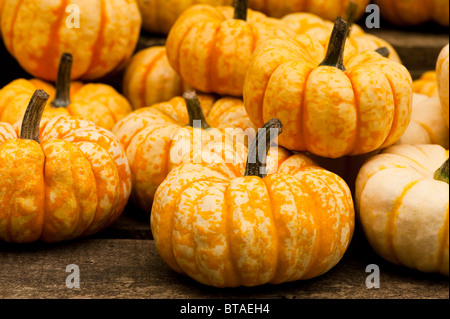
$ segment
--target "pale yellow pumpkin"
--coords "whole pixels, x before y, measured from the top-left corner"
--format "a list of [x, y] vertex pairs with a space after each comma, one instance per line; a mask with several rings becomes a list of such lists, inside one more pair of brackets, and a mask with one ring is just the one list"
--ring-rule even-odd
[[372, 247], [380, 256], [393, 263], [426, 272], [436, 272], [449, 276], [449, 203], [448, 160], [449, 154], [447, 150], [437, 145], [396, 145], [387, 149], [381, 154], [375, 156], [365, 163], [359, 172], [356, 184], [356, 203], [360, 221], [365, 234]]
[[449, 45], [447, 44], [442, 50], [438, 58], [436, 69], [438, 85], [439, 93], [443, 110], [443, 115], [445, 119], [448, 127], [449, 125]]
[[443, 116], [443, 109], [438, 97], [431, 98], [425, 95], [419, 94], [414, 94], [413, 101], [411, 121], [405, 133], [396, 144], [407, 144], [411, 145], [424, 144], [438, 144], [445, 148], [449, 148], [449, 131], [445, 120]]

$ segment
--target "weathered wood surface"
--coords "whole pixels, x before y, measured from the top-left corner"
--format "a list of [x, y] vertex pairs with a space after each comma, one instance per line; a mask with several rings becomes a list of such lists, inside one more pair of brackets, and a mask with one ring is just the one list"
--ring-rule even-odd
[[[218, 299], [380, 299], [449, 299], [449, 284], [447, 278], [439, 275], [421, 273], [388, 264], [373, 253], [362, 238], [355, 237], [350, 249], [338, 265], [325, 275], [314, 279], [283, 284], [249, 288], [219, 289], [202, 285], [186, 277], [173, 272], [162, 260], [157, 253], [152, 240], [129, 239], [86, 239], [54, 245], [37, 244], [25, 246], [0, 245], [0, 263], [1, 267], [0, 286], [0, 298], [65, 299]], [[377, 264], [380, 269], [380, 289], [367, 289], [366, 284], [366, 267], [370, 264]], [[77, 264], [80, 269], [80, 289], [67, 289], [66, 284], [67, 273], [65, 268], [70, 264]]]

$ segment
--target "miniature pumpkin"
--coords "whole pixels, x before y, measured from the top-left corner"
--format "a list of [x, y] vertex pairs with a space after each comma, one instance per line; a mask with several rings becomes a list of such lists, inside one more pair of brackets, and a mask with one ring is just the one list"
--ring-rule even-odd
[[6, 123], [0, 123], [0, 200], [0, 240], [17, 243], [28, 243], [40, 240], [47, 242], [58, 242], [91, 235], [100, 231], [111, 225], [121, 214], [125, 207], [131, 192], [131, 179], [129, 167], [124, 151], [117, 139], [109, 132], [88, 122], [64, 116], [58, 117], [41, 122], [41, 116], [49, 96], [43, 90], [37, 90], [30, 102], [23, 120], [17, 123], [16, 128]]
[[[357, 5], [352, 2], [349, 8], [348, 12], [346, 12], [345, 17], [351, 27], [351, 31], [349, 34], [348, 42], [350, 42], [357, 52], [373, 51], [381, 47], [386, 47], [389, 51], [388, 57], [395, 62], [402, 63], [402, 62], [398, 54], [392, 45], [383, 39], [371, 34], [367, 33], [360, 27], [352, 22], [355, 20], [355, 15], [358, 9]], [[334, 25], [331, 21], [323, 19], [314, 14], [301, 12], [290, 14], [282, 18], [282, 21], [286, 22], [298, 35], [305, 34], [310, 35], [313, 39], [324, 42], [328, 40], [333, 29]]]
[[[93, 1], [73, 0], [69, 1], [33, 0], [25, 0], [19, 1], [5, 0], [1, 25], [1, 29], [6, 47], [11, 54], [25, 70], [33, 76], [48, 81], [55, 81], [57, 77], [58, 66], [61, 55], [66, 52], [72, 54], [76, 63], [72, 72], [72, 79], [96, 80], [124, 67], [136, 47], [141, 27], [141, 18], [136, 1], [124, 0], [105, 0]], [[79, 18], [79, 26], [75, 25]]]
[[427, 71], [417, 80], [413, 82], [413, 89], [414, 93], [425, 95], [429, 97], [439, 97], [439, 93], [437, 81], [437, 76], [436, 71]]
[[235, 7], [214, 7], [206, 5], [196, 5], [185, 11], [173, 27], [168, 37], [166, 45], [169, 62], [185, 83], [202, 92], [242, 97], [244, 81], [249, 63], [255, 48], [266, 39], [277, 36], [295, 36], [294, 32], [284, 23], [276, 19], [268, 18], [261, 13], [246, 9], [246, 0], [238, 0]]
[[151, 47], [140, 51], [132, 58], [126, 69], [123, 84], [123, 90], [124, 94], [130, 101], [134, 109], [149, 106], [169, 100], [174, 97], [180, 96], [188, 89], [179, 76], [172, 68], [168, 62], [165, 47]]
[[106, 84], [94, 83], [84, 84], [80, 82], [75, 82], [71, 83], [70, 76], [72, 65], [72, 56], [69, 54], [62, 54], [58, 77], [56, 85], [56, 89], [51, 85], [43, 81], [36, 79], [29, 80], [19, 79], [12, 82], [0, 90], [0, 121], [13, 124], [23, 118], [26, 108], [25, 102], [30, 99], [36, 89], [42, 89], [51, 95], [51, 103], [48, 104], [44, 112], [44, 117], [52, 117], [60, 115], [70, 115], [82, 119], [94, 122], [95, 124], [110, 131], [118, 121], [130, 113], [132, 110], [130, 105], [126, 98], [121, 95], [112, 87]]
[[[192, 92], [186, 92], [184, 98], [176, 97], [167, 102], [144, 108], [135, 111], [117, 123], [113, 131], [125, 149], [131, 168], [133, 179], [133, 200], [141, 209], [150, 212], [153, 199], [156, 190], [173, 167], [183, 161], [186, 154], [191, 154], [192, 149], [203, 146], [214, 140], [222, 141], [222, 137], [233, 139], [247, 132], [250, 140], [255, 128], [247, 116], [242, 100], [233, 98], [223, 98], [218, 100], [214, 97], [209, 95], [201, 95], [197, 96]], [[245, 139], [243, 135], [241, 143], [245, 144]]]
[[154, 33], [168, 34], [177, 19], [185, 10], [194, 5], [199, 4], [207, 4], [213, 6], [225, 6], [232, 5], [233, 0], [174, 0], [170, 1], [166, 0], [137, 0], [143, 19], [143, 28], [148, 31]]
[[444, 26], [449, 26], [449, 1], [445, 0], [394, 0], [396, 1], [388, 0], [377, 0], [373, 1], [380, 7], [381, 14], [384, 18], [392, 23], [403, 26], [414, 25], [419, 25], [432, 20]]
[[3, 8], [5, 1], [6, 0], [0, 0], [0, 38], [1, 36], [1, 20]]
[[362, 168], [358, 175], [356, 186], [356, 202], [361, 223], [368, 241], [376, 252], [388, 261], [424, 272], [438, 272], [448, 276], [449, 272], [449, 202], [448, 161], [449, 153], [439, 145], [396, 145], [371, 158]]
[[354, 208], [351, 194], [346, 183], [338, 176], [315, 165], [312, 160], [301, 154], [283, 158], [277, 171], [269, 175], [265, 156], [270, 142], [281, 130], [281, 122], [274, 120], [269, 122], [259, 132], [250, 149], [246, 169], [241, 171], [232, 169], [223, 160], [207, 165], [200, 163], [187, 163], [176, 166], [157, 190], [151, 216], [151, 228], [159, 255], [174, 271], [186, 275], [203, 284], [218, 287], [256, 286], [268, 283], [275, 284], [317, 277], [327, 272], [339, 262], [350, 243], [354, 229]]
[[442, 50], [438, 58], [436, 70], [437, 75], [437, 79], [439, 94], [442, 106], [444, 112], [443, 115], [445, 119], [448, 127], [449, 125], [449, 45], [447, 44]]
[[344, 20], [339, 18], [333, 31], [327, 53], [322, 44], [305, 35], [292, 39], [272, 39], [267, 41], [257, 49], [250, 64], [244, 90], [244, 102], [250, 118], [256, 126], [261, 126], [267, 119], [277, 117], [284, 123], [285, 132], [278, 141], [281, 146], [294, 151], [306, 151], [322, 157], [337, 158], [347, 155], [359, 155], [390, 146], [397, 142], [406, 130], [411, 118], [412, 98], [412, 79], [407, 69], [402, 65], [383, 57], [375, 51], [369, 51], [349, 57], [344, 67], [343, 54], [349, 26]]
[[268, 0], [249, 0], [249, 7], [255, 10], [260, 11], [272, 17], [281, 18], [289, 14], [300, 12], [312, 13], [325, 19], [334, 21], [339, 16], [343, 17], [352, 1], [358, 5], [358, 9], [354, 18], [358, 19], [363, 16], [366, 7], [370, 2], [370, 0], [349, 0], [327, 1], [319, 0], [301, 1], [290, 1]]
[[438, 144], [445, 148], [449, 148], [449, 134], [448, 127], [444, 118], [442, 115], [443, 111], [439, 98], [437, 97], [430, 98], [424, 95], [418, 94], [414, 94], [411, 121], [405, 133], [396, 144], [407, 144], [411, 145], [426, 144]]

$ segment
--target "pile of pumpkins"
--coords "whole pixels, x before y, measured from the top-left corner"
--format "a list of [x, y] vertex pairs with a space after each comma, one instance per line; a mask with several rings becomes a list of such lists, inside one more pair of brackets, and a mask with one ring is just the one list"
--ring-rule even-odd
[[[0, 90], [0, 241], [16, 243], [59, 242], [96, 234], [116, 221], [131, 200], [151, 217], [151, 229], [159, 255], [172, 269], [206, 285], [218, 287], [254, 286], [310, 279], [328, 272], [342, 259], [352, 239], [357, 222], [375, 251], [390, 262], [426, 272], [436, 272], [449, 276], [448, 94], [449, 47], [443, 48], [436, 67], [415, 83], [392, 45], [352, 24], [364, 13], [369, 0], [314, 1], [206, 0], [131, 0], [71, 1], [72, 13], [67, 1], [25, 0], [0, 0], [2, 38], [8, 51], [33, 78], [15, 80]], [[432, 19], [448, 27], [448, 11], [437, 6], [441, 1], [417, 0], [414, 8], [409, 1], [377, 1], [387, 19], [404, 24], [418, 24]], [[134, 52], [141, 29], [168, 34], [166, 46]], [[352, 168], [357, 174], [356, 184], [349, 187], [345, 177], [331, 170], [336, 161], [362, 155], [364, 162]], [[97, 80], [124, 69], [122, 93]], [[76, 27], [76, 9], [82, 12]]]

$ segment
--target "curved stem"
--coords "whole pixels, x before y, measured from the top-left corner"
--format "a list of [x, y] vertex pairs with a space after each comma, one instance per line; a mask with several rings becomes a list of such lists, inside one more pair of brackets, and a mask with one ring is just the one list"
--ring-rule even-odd
[[21, 129], [21, 133], [20, 138], [23, 139], [33, 140], [40, 143], [39, 136], [39, 131], [41, 119], [47, 102], [49, 98], [49, 96], [45, 91], [41, 90], [36, 90], [31, 99], [24, 116]]
[[344, 54], [348, 29], [348, 24], [346, 21], [339, 17], [336, 22], [332, 33], [330, 39], [328, 46], [328, 50], [326, 56], [324, 60], [319, 66], [330, 66], [335, 67], [343, 71], [346, 70], [343, 62], [344, 58]]
[[71, 72], [73, 61], [72, 55], [68, 53], [64, 53], [61, 58], [58, 73], [56, 84], [56, 92], [55, 99], [51, 102], [51, 106], [57, 108], [64, 108], [68, 107], [71, 103], [70, 98]]
[[248, 6], [248, 0], [235, 0], [234, 3], [235, 12], [234, 15], [234, 19], [238, 19], [246, 21], [247, 20]]
[[447, 161], [435, 172], [434, 177], [434, 178], [439, 181], [446, 182], [448, 185], [449, 183], [449, 159], [447, 159]]
[[198, 127], [197, 123], [200, 122], [200, 127], [205, 130], [211, 128], [211, 127], [207, 122], [204, 115], [200, 102], [197, 95], [196, 95], [195, 91], [188, 91], [184, 93], [183, 97], [186, 103], [187, 108], [189, 116], [189, 126], [194, 127]]
[[274, 118], [265, 124], [262, 128], [258, 130], [258, 133], [251, 146], [249, 150], [246, 169], [245, 176], [256, 176], [262, 178], [267, 177], [267, 156], [272, 142], [276, 138], [282, 133], [282, 124], [280, 120]]
[[390, 50], [386, 47], [381, 47], [376, 50], [374, 50], [382, 56], [386, 58], [388, 58], [390, 54]]

